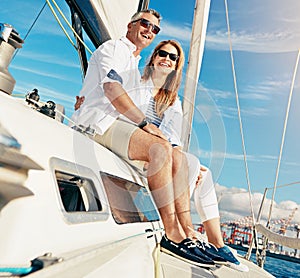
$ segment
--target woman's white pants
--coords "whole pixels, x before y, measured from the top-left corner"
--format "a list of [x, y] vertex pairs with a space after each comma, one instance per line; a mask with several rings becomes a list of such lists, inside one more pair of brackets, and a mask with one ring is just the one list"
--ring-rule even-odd
[[[215, 218], [219, 217], [219, 212], [217, 198], [215, 188], [212, 177], [211, 171], [206, 167], [200, 164], [199, 159], [195, 156], [189, 153], [185, 153], [187, 158], [189, 171], [189, 180], [191, 199], [193, 196], [196, 209], [202, 221], [203, 222]], [[196, 182], [200, 171], [201, 171], [202, 176], [200, 184], [196, 188]], [[206, 171], [199, 170], [205, 167]]]

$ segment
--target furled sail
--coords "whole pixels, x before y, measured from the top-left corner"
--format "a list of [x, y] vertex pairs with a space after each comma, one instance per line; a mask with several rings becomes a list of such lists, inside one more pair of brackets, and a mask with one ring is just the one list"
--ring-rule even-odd
[[111, 38], [115, 39], [121, 36], [126, 34], [127, 27], [128, 21], [129, 23], [131, 17], [138, 9], [139, 4], [140, 0], [131, 0], [130, 3], [128, 1], [110, 0], [91, 0], [90, 2], [95, 10], [102, 20], [103, 24], [105, 25], [108, 32]]
[[93, 0], [87, 1], [75, 0], [71, 0], [67, 3], [77, 12], [78, 12], [86, 32], [96, 46], [100, 45], [100, 44], [109, 39], [116, 39], [126, 34], [127, 25], [129, 22], [132, 15], [139, 10], [143, 9], [148, 7], [149, 0], [132, 0], [128, 1], [112, 0]]

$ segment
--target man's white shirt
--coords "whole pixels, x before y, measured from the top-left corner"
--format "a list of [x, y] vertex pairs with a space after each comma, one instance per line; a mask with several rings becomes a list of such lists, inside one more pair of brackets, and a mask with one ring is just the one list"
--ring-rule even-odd
[[92, 55], [89, 63], [87, 73], [79, 96], [85, 96], [85, 101], [77, 111], [73, 114], [72, 119], [77, 125], [89, 126], [94, 129], [97, 133], [102, 134], [106, 131], [120, 114], [111, 103], [109, 99], [104, 95], [103, 84], [107, 82], [117, 82], [121, 84], [129, 96], [139, 87], [141, 77], [138, 68], [138, 64], [140, 60], [140, 56], [135, 57], [132, 53], [136, 50], [136, 46], [125, 37], [118, 40], [110, 40], [101, 45]]

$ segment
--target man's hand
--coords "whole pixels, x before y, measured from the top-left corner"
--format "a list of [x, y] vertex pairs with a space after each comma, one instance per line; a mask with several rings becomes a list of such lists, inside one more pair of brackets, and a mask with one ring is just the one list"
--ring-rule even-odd
[[84, 96], [80, 97], [81, 96], [76, 96], [76, 102], [74, 106], [75, 111], [79, 109], [83, 102], [84, 102], [85, 98]]

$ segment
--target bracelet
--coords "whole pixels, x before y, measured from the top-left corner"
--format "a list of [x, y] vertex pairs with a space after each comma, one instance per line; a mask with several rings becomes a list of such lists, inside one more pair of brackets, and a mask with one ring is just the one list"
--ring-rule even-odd
[[137, 126], [141, 129], [142, 129], [151, 122], [146, 118], [144, 118], [142, 122], [140, 122]]

